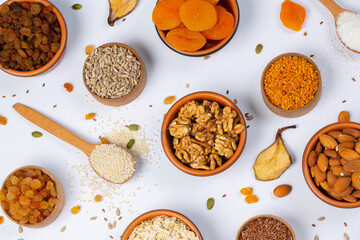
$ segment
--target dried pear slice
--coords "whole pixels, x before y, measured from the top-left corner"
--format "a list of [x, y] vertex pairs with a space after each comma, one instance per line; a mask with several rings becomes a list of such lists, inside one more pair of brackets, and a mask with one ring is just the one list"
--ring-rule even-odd
[[114, 26], [115, 21], [125, 16], [131, 12], [136, 7], [137, 3], [138, 0], [108, 0], [109, 2], [110, 7], [110, 11], [108, 19], [108, 23], [110, 26]]
[[266, 149], [261, 152], [258, 156], [253, 167], [256, 179], [258, 180], [265, 181], [273, 180], [279, 178], [283, 173], [292, 163], [291, 157], [288, 152], [284, 144], [281, 134], [283, 131], [289, 128], [297, 128], [293, 125], [279, 129], [276, 135], [275, 142], [270, 146]]

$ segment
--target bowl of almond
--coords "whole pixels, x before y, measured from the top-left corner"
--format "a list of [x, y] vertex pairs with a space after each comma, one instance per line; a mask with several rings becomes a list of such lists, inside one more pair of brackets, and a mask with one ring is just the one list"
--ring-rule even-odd
[[354, 208], [360, 206], [360, 124], [353, 122], [337, 122], [329, 125], [321, 129], [311, 138], [306, 147], [303, 156], [303, 160], [302, 164], [304, 177], [311, 191], [319, 198], [326, 203], [339, 208]]

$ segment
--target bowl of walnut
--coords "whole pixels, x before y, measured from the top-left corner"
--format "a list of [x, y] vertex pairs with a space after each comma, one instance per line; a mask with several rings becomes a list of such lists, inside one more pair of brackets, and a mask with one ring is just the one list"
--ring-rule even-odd
[[177, 101], [169, 110], [164, 119], [161, 130], [161, 139], [164, 152], [175, 167], [188, 174], [196, 176], [208, 176], [217, 174], [227, 169], [234, 164], [241, 154], [245, 146], [247, 132], [245, 120], [239, 108], [229, 99], [219, 94], [211, 92], [197, 92], [186, 96]]

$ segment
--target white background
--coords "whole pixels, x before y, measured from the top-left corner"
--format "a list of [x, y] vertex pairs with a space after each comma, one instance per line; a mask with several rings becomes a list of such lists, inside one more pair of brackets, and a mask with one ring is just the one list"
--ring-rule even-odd
[[[313, 239], [317, 233], [321, 240], [342, 240], [344, 231], [353, 239], [360, 239], [360, 209], [340, 209], [327, 205], [316, 197], [306, 185], [301, 168], [302, 154], [308, 140], [320, 128], [337, 120], [338, 113], [342, 110], [349, 110], [353, 121], [360, 121], [359, 101], [360, 77], [360, 57], [342, 46], [336, 35], [332, 15], [316, 0], [298, 1], [308, 10], [302, 32], [294, 32], [283, 27], [279, 18], [281, 0], [238, 0], [241, 14], [240, 24], [234, 37], [228, 45], [207, 60], [182, 56], [168, 49], [158, 37], [150, 17], [156, 0], [139, 0], [137, 7], [124, 21], [118, 21], [113, 28], [107, 25], [108, 1], [64, 0], [53, 0], [54, 4], [60, 9], [66, 20], [68, 29], [68, 41], [64, 58], [54, 70], [40, 76], [29, 78], [19, 78], [0, 72], [0, 115], [7, 116], [8, 124], [0, 127], [0, 176], [1, 182], [13, 169], [30, 164], [40, 165], [56, 174], [65, 187], [66, 204], [60, 216], [54, 223], [43, 229], [24, 229], [24, 233], [19, 234], [16, 225], [7, 219], [0, 227], [0, 239], [22, 239], [29, 240], [54, 239], [110, 239], [109, 234], [118, 240], [127, 225], [140, 214], [147, 211], [161, 208], [174, 210], [184, 214], [196, 224], [206, 240], [233, 240], [239, 227], [248, 218], [258, 214], [269, 213], [284, 218], [293, 228], [298, 240]], [[253, 114], [254, 120], [246, 122], [250, 125], [245, 150], [236, 163], [226, 171], [215, 176], [202, 178], [190, 176], [180, 171], [170, 163], [162, 150], [159, 133], [163, 116], [170, 106], [162, 104], [165, 97], [173, 95], [178, 99], [187, 94], [204, 90], [212, 91], [227, 95], [232, 100], [236, 98], [241, 112]], [[150, 151], [147, 164], [140, 166], [133, 179], [122, 186], [106, 186], [98, 194], [113, 195], [100, 203], [93, 203], [93, 193], [79, 182], [86, 180], [85, 173], [76, 171], [73, 165], [87, 165], [87, 157], [74, 148], [26, 121], [11, 108], [15, 102], [21, 102], [34, 108], [65, 126], [89, 142], [98, 143], [98, 136], [129, 123], [138, 123], [145, 132]], [[82, 82], [82, 68], [85, 58], [84, 47], [90, 43], [96, 46], [114, 41], [128, 44], [137, 50], [146, 64], [148, 77], [146, 86], [140, 97], [125, 107], [116, 108], [105, 106], [92, 100]], [[260, 79], [263, 69], [271, 59], [284, 52], [298, 52], [308, 56], [314, 55], [313, 59], [320, 69], [323, 79], [323, 94], [317, 106], [307, 115], [294, 119], [288, 119], [277, 116], [268, 110], [261, 98]], [[296, 123], [298, 129], [284, 131], [283, 138], [293, 158], [293, 165], [277, 180], [263, 183], [255, 180], [252, 167], [258, 153], [271, 144], [278, 128]], [[248, 205], [239, 191], [243, 187], [252, 186], [259, 199], [259, 203]], [[278, 200], [271, 192], [278, 184], [290, 184], [294, 188], [289, 196]], [[120, 207], [123, 218], [114, 230], [109, 231], [103, 217], [113, 221], [116, 217], [113, 206]], [[360, 12], [359, 0], [341, 0], [342, 6]], [[96, 111], [98, 121], [84, 121], [84, 114]], [[77, 204], [81, 205], [82, 211], [76, 216], [70, 214], [70, 208]], [[206, 202], [209, 197], [215, 198], [215, 206], [210, 212], [206, 208]], [[63, 89], [64, 82], [72, 82], [75, 90], [70, 94]], [[259, 42], [265, 46], [263, 52], [257, 56], [254, 49]], [[30, 133], [36, 130], [43, 132], [43, 137], [35, 140]], [[77, 12], [70, 7], [75, 3], [81, 3], [84, 7]], [[326, 217], [322, 223], [315, 220], [322, 215]], [[88, 221], [91, 216], [98, 216], [97, 221]], [[64, 233], [59, 232], [62, 226], [68, 226]], [[97, 177], [89, 170], [88, 176]], [[185, 88], [186, 83], [190, 83], [190, 88]], [[106, 209], [106, 214], [102, 213], [101, 208]], [[303, 36], [305, 30], [309, 35]]]

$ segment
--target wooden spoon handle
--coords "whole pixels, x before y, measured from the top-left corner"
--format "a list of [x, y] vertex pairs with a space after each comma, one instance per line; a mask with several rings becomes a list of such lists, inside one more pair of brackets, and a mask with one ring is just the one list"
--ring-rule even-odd
[[77, 148], [83, 152], [88, 156], [90, 156], [92, 150], [94, 149], [95, 145], [87, 142], [63, 127], [34, 110], [20, 103], [17, 103], [12, 106], [18, 113], [31, 122], [39, 127], [61, 139]]
[[334, 0], [318, 0], [331, 12], [335, 19], [336, 20], [340, 13], [344, 12], [346, 10], [344, 9], [337, 4]]

